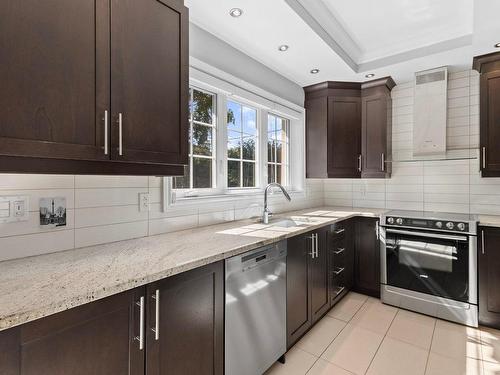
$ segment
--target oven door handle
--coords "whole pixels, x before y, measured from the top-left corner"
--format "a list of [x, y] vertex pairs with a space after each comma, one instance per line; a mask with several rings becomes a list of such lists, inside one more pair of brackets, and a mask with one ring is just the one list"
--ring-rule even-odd
[[402, 230], [390, 229], [386, 229], [386, 233], [391, 233], [409, 235], [416, 236], [420, 237], [433, 238], [448, 240], [455, 240], [460, 241], [467, 242], [467, 237], [463, 236], [444, 235], [440, 234], [416, 232]]

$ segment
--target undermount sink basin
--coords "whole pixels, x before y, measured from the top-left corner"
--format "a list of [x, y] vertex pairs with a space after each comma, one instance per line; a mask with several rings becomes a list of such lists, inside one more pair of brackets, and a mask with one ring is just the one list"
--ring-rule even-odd
[[314, 224], [318, 223], [318, 221], [313, 219], [314, 218], [303, 217], [302, 217], [294, 219], [295, 218], [277, 219], [275, 221], [271, 220], [269, 223], [269, 225], [286, 228], [302, 226], [310, 224]]

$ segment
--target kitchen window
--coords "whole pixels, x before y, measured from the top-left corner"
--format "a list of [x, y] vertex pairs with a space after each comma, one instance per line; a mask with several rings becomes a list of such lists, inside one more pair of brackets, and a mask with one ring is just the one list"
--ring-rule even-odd
[[286, 101], [272, 101], [266, 98], [265, 92], [258, 94], [194, 69], [191, 76], [189, 114], [190, 130], [189, 162], [183, 177], [164, 178], [164, 193], [163, 207], [165, 211], [172, 205], [214, 201], [221, 202], [250, 196], [261, 195], [268, 182], [275, 181], [284, 185], [294, 194], [304, 194], [304, 113], [302, 108]]
[[189, 140], [190, 148], [188, 165], [185, 168], [185, 172], [183, 177], [177, 177], [173, 178], [173, 189], [210, 189], [215, 187], [216, 133], [216, 123], [217, 119], [216, 110], [216, 94], [196, 88], [191, 88], [189, 104], [190, 111], [190, 119]]
[[258, 151], [257, 124], [257, 110], [234, 101], [227, 101], [227, 184], [228, 188], [253, 188], [257, 186], [256, 177], [256, 163]]
[[275, 182], [288, 186], [289, 184], [289, 156], [288, 152], [289, 148], [289, 120], [282, 117], [271, 114], [268, 115], [267, 132], [267, 161], [268, 183]]

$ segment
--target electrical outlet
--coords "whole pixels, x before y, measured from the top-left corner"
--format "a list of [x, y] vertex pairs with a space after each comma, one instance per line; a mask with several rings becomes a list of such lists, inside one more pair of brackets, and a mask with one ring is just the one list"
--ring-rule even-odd
[[149, 211], [149, 193], [139, 193], [139, 210], [140, 212]]
[[28, 220], [29, 217], [28, 212], [28, 196], [0, 196], [0, 222], [7, 223], [11, 222], [24, 221]]

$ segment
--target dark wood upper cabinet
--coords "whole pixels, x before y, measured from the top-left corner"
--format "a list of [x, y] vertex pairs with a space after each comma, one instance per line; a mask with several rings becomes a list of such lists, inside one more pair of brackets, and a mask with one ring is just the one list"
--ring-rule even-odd
[[306, 174], [308, 178], [360, 177], [359, 160], [361, 153], [361, 95], [359, 83], [332, 82], [327, 82], [305, 87], [306, 129]]
[[[175, 175], [184, 173], [182, 164], [187, 164], [188, 132], [188, 11], [179, 0], [86, 0], [64, 1], [7, 0], [0, 10], [0, 49], [3, 53], [0, 70], [0, 172], [68, 173], [85, 174], [142, 174]], [[121, 112], [122, 125], [117, 124]]]
[[306, 173], [308, 178], [349, 178], [370, 177], [379, 178], [390, 177], [390, 163], [385, 162], [391, 158], [392, 148], [392, 104], [390, 92], [396, 83], [389, 77], [364, 83], [342, 82], [327, 82], [305, 87], [306, 129]]
[[392, 162], [387, 162], [392, 157], [392, 107], [391, 90], [395, 86], [395, 82], [389, 77], [377, 80], [368, 82], [362, 85], [362, 97], [361, 101], [362, 109], [362, 158], [363, 158], [361, 178], [387, 178], [391, 176], [392, 166]]
[[147, 375], [164, 375], [171, 374], [188, 375], [192, 374], [209, 375], [222, 375], [224, 371], [224, 262], [218, 262], [174, 276], [148, 286], [147, 350], [146, 371]]
[[500, 143], [500, 51], [486, 55], [474, 57], [473, 67], [480, 73], [480, 159], [480, 165], [482, 177], [500, 177], [500, 154], [497, 147]]
[[354, 290], [364, 294], [367, 294], [379, 298], [380, 294], [380, 245], [378, 237], [378, 219], [370, 218], [357, 218], [355, 224], [355, 238], [354, 277]]
[[500, 229], [489, 227], [479, 227], [478, 252], [479, 293], [479, 324], [493, 327], [500, 330], [500, 290], [498, 286], [500, 285], [500, 250]]
[[90, 374], [109, 375], [144, 375], [144, 349], [140, 350], [138, 341], [133, 338], [139, 335], [140, 309], [136, 303], [145, 292], [143, 287], [59, 313], [4, 331], [0, 332], [0, 373], [4, 375], [38, 375], [42, 374], [59, 375], [86, 375]]
[[[188, 53], [188, 13], [186, 8], [176, 0], [111, 0], [111, 106], [113, 113], [112, 149], [114, 158], [121, 160], [176, 164], [187, 164], [188, 146], [187, 130], [188, 126]], [[119, 117], [121, 113], [122, 135], [120, 135]], [[122, 151], [120, 156], [120, 139], [122, 144]]]
[[109, 158], [104, 152], [104, 111], [109, 109], [109, 8], [104, 1], [87, 0], [69, 1], [6, 0], [0, 8], [0, 50], [2, 55], [0, 69], [0, 151], [2, 155], [71, 159], [104, 160]]

